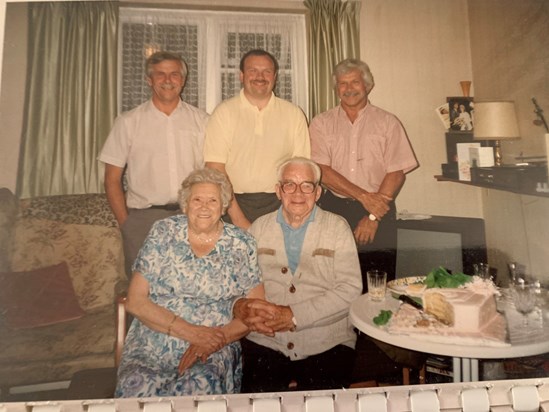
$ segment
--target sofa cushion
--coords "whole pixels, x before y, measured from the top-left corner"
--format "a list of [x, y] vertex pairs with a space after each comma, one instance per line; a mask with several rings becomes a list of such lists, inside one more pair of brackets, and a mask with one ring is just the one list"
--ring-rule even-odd
[[8, 272], [0, 273], [0, 310], [8, 327], [14, 329], [23, 329], [49, 325], [80, 318], [86, 314], [78, 304], [66, 261], [60, 264], [25, 272]]
[[115, 299], [115, 286], [124, 276], [124, 267], [121, 236], [118, 228], [95, 225], [75, 224], [68, 224], [46, 219], [28, 218], [20, 218], [16, 226], [14, 247], [12, 253], [12, 271], [25, 271], [56, 264], [63, 261], [67, 262], [72, 280], [80, 306], [86, 311], [107, 306], [112, 306]]

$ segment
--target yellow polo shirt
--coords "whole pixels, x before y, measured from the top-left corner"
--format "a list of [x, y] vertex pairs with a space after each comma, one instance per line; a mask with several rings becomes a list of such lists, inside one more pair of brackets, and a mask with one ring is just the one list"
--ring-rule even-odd
[[272, 193], [277, 182], [276, 170], [281, 163], [292, 157], [299, 156], [310, 158], [310, 142], [306, 118], [301, 109], [288, 101], [278, 98], [273, 94], [267, 106], [261, 111], [249, 102], [241, 89], [240, 94], [221, 103], [214, 111], [207, 124], [204, 148], [204, 162], [224, 163], [235, 193], [257, 193], [261, 192]]

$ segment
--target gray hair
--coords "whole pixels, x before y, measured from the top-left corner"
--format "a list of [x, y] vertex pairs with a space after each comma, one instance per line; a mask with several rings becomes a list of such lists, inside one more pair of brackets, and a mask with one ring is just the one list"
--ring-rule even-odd
[[152, 54], [146, 61], [146, 71], [147, 77], [152, 76], [153, 66], [167, 60], [175, 61], [179, 63], [181, 67], [181, 74], [184, 79], [186, 79], [188, 71], [187, 65], [183, 58], [178, 54], [173, 52], [165, 51], [159, 51]]
[[317, 163], [311, 160], [304, 157], [294, 157], [287, 160], [280, 165], [277, 170], [277, 177], [279, 182], [281, 181], [285, 170], [288, 166], [295, 165], [304, 165], [309, 167], [313, 171], [314, 179], [314, 183], [316, 184], [320, 183], [321, 175], [321, 170]]
[[185, 212], [193, 185], [201, 183], [207, 183], [219, 185], [222, 204], [222, 213], [224, 214], [230, 203], [233, 195], [231, 183], [229, 181], [226, 175], [217, 170], [209, 168], [204, 168], [195, 170], [189, 174], [189, 175], [182, 183], [178, 193], [178, 200], [181, 210]]
[[345, 59], [336, 65], [332, 75], [333, 87], [336, 88], [337, 84], [337, 78], [342, 75], [346, 74], [354, 70], [360, 70], [362, 77], [368, 94], [373, 88], [375, 84], [373, 76], [368, 65], [364, 62], [360, 60], [356, 59]]

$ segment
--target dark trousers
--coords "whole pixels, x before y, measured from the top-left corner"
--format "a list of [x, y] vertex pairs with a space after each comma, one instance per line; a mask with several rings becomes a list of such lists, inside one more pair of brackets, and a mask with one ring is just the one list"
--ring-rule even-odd
[[[275, 392], [293, 390], [314, 390], [344, 388], [350, 386], [355, 356], [355, 350], [344, 345], [338, 345], [328, 351], [300, 360], [292, 360], [279, 352], [257, 344], [246, 339], [242, 339], [243, 359], [243, 374], [242, 393]], [[288, 386], [293, 381], [298, 384]]]
[[141, 248], [154, 222], [158, 220], [163, 219], [182, 212], [178, 210], [168, 210], [152, 208], [146, 209], [129, 209], [129, 213], [128, 217], [120, 229], [122, 234], [125, 259], [125, 268], [128, 279], [131, 279], [132, 272], [131, 269], [139, 251]]
[[[247, 193], [243, 194], [235, 194], [235, 198], [247, 219], [252, 223], [259, 217], [274, 211], [280, 207], [280, 202], [275, 193]], [[222, 217], [225, 222], [232, 223], [228, 213]]]
[[[363, 280], [363, 292], [367, 292], [366, 271], [376, 269], [386, 271], [388, 280], [395, 280], [396, 262], [397, 236], [396, 217], [396, 209], [393, 201], [391, 202], [389, 211], [379, 222], [377, 231], [374, 240], [371, 244], [357, 245]], [[361, 203], [352, 199], [336, 197], [330, 190], [325, 190], [318, 201], [318, 205], [323, 209], [340, 215], [346, 219], [353, 231], [358, 223], [364, 216], [368, 216], [369, 212], [363, 207]]]

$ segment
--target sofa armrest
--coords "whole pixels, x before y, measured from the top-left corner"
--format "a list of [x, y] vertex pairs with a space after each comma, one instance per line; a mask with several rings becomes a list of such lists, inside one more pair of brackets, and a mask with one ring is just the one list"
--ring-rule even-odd
[[125, 294], [123, 295], [118, 295], [116, 301], [116, 329], [115, 352], [115, 366], [118, 367], [120, 363], [125, 339], [127, 330], [127, 314], [125, 306], [127, 298]]

